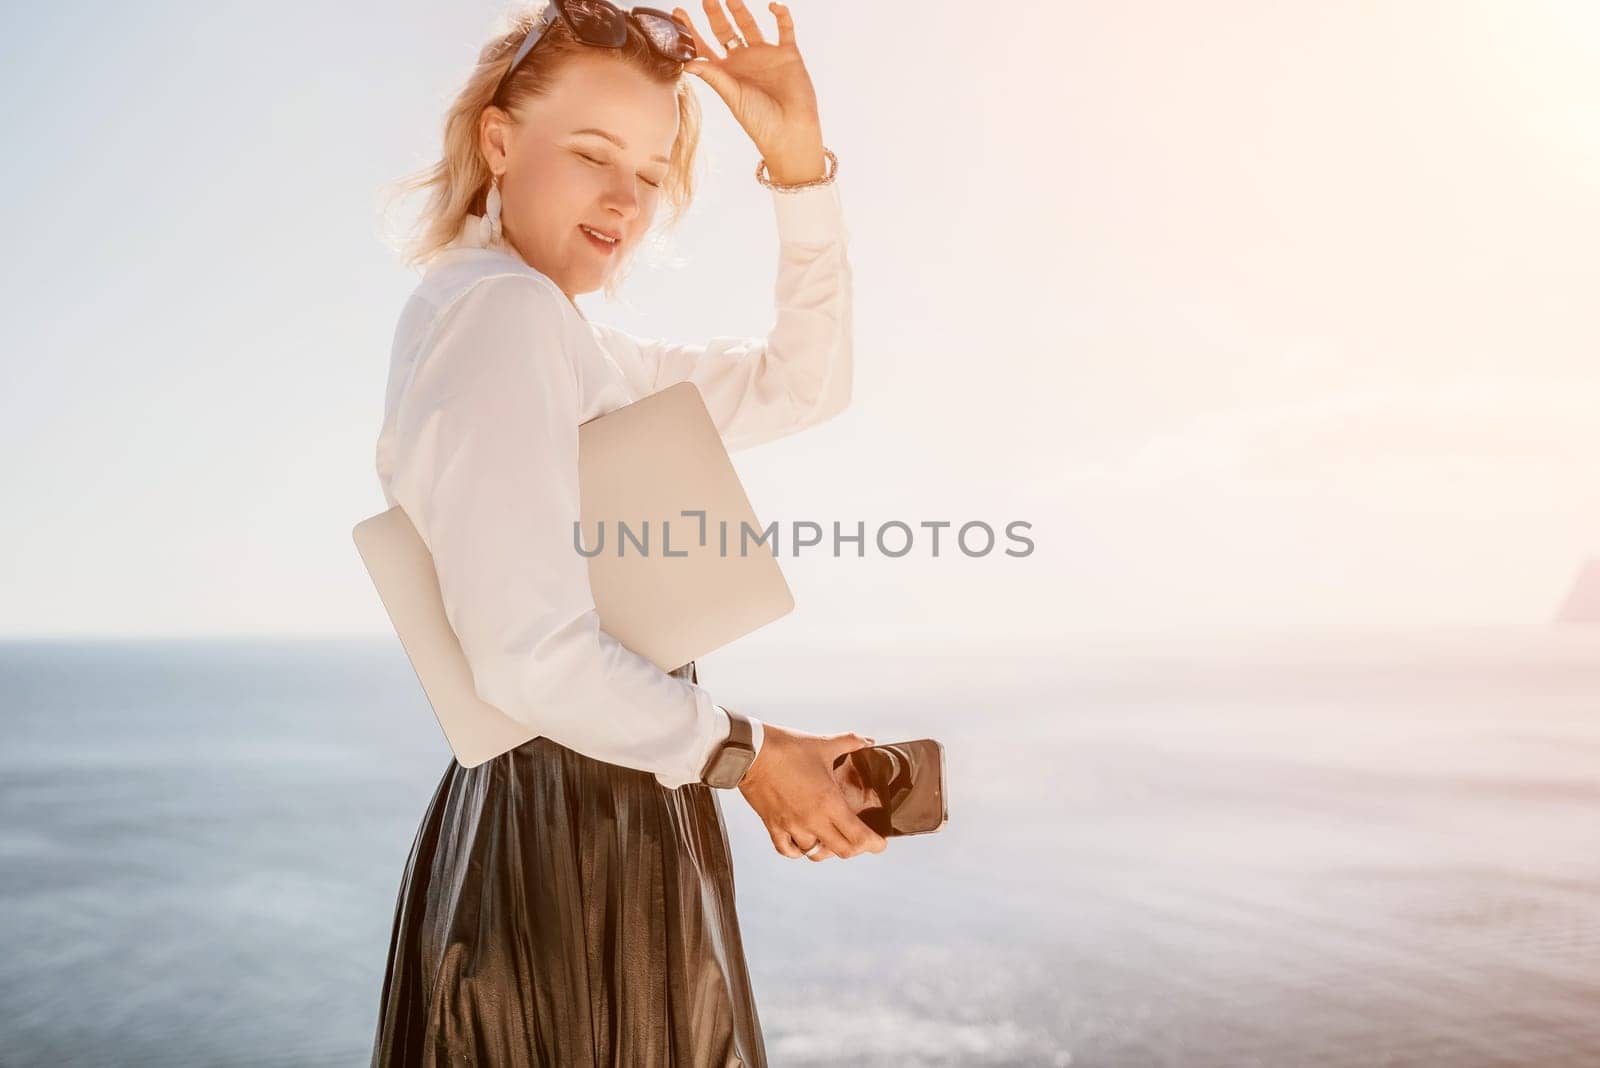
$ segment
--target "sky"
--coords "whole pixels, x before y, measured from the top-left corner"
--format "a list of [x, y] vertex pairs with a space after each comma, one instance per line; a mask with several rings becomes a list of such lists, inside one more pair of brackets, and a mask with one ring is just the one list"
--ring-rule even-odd
[[[766, 629], [773, 638], [906, 632], [1045, 636], [1100, 629], [1538, 623], [1551, 617], [1583, 558], [1600, 554], [1600, 314], [1600, 7], [1588, 2], [1011, 3], [1009, 18], [974, 19], [971, 3], [793, 0], [799, 44], [817, 88], [826, 143], [837, 152], [855, 280], [856, 385], [851, 409], [823, 427], [734, 456], [764, 522], [1029, 522], [1030, 555], [785, 556], [797, 611]], [[372, 464], [394, 321], [416, 278], [384, 245], [379, 208], [383, 185], [434, 158], [443, 110], [503, 7], [497, 3], [206, 3], [32, 5], [18, 11], [0, 43], [5, 99], [0, 199], [12, 250], [0, 265], [8, 342], [0, 391], [1, 636], [384, 635], [389, 626], [349, 536], [353, 524], [385, 507]], [[589, 315], [641, 333], [689, 339], [769, 329], [776, 244], [769, 196], [751, 177], [758, 154], [709, 87], [696, 83], [707, 118], [702, 192], [659, 258], [636, 267], [618, 303], [582, 297]]]

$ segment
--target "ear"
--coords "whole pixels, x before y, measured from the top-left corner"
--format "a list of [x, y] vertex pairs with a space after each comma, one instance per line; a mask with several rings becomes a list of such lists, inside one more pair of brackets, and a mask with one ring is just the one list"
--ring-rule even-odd
[[504, 110], [493, 104], [484, 109], [479, 118], [479, 148], [491, 171], [499, 173], [505, 169], [505, 162], [509, 152], [512, 125], [510, 117]]

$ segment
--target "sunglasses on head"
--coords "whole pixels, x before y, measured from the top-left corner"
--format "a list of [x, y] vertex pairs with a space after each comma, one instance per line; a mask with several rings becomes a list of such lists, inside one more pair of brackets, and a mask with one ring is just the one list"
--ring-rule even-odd
[[591, 46], [614, 48], [622, 47], [628, 39], [628, 20], [637, 26], [652, 49], [663, 57], [678, 62], [686, 62], [697, 55], [693, 37], [664, 10], [640, 6], [624, 11], [606, 0], [550, 0], [540, 13], [496, 88], [495, 97], [531, 50], [558, 18], [566, 25], [576, 39]]

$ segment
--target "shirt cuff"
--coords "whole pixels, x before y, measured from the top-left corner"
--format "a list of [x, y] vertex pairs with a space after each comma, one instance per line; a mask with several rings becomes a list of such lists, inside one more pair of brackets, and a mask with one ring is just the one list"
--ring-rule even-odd
[[692, 783], [699, 782], [710, 756], [728, 735], [731, 725], [724, 709], [712, 701], [709, 692], [702, 687], [684, 680], [682, 684], [691, 692], [696, 708], [696, 739], [689, 766], [656, 772], [656, 779], [664, 788], [673, 789]]
[[752, 745], [755, 753], [758, 757], [764, 738], [764, 726], [761, 720], [753, 716], [745, 714], [751, 726], [752, 736]]
[[780, 241], [806, 243], [824, 243], [849, 236], [844, 220], [837, 179], [828, 183], [787, 192], [776, 190], [771, 191]]

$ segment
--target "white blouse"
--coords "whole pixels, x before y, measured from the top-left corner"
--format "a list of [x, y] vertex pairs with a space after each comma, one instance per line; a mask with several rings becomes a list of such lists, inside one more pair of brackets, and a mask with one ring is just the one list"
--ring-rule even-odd
[[[696, 383], [729, 451], [784, 437], [833, 417], [849, 403], [852, 374], [851, 271], [837, 181], [792, 192], [771, 192], [779, 239], [775, 324], [765, 337], [720, 336], [690, 344], [640, 338], [588, 320], [551, 279], [524, 263], [507, 243], [489, 241], [484, 217], [469, 215], [458, 238], [433, 258], [398, 317], [375, 465], [388, 506], [401, 505], [432, 553], [446, 613], [471, 669], [479, 696], [540, 735], [596, 759], [652, 773], [668, 789], [698, 780], [708, 757], [730, 731], [728, 716], [703, 687], [663, 671], [601, 630], [588, 580], [588, 562], [573, 547], [572, 531], [578, 519], [578, 424], [686, 379]], [[757, 749], [763, 740], [762, 722], [751, 716]]]

